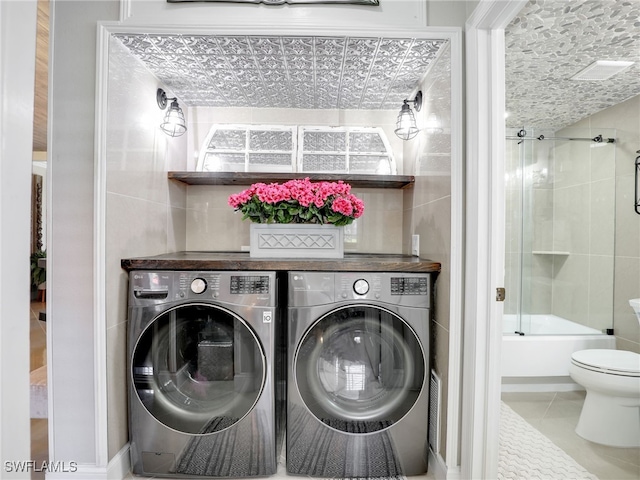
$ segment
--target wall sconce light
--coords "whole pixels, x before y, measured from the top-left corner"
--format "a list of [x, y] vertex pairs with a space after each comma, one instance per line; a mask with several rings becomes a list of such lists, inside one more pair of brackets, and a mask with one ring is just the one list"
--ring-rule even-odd
[[185, 133], [187, 129], [184, 114], [177, 101], [177, 97], [168, 98], [164, 90], [158, 87], [156, 97], [158, 106], [162, 110], [166, 109], [169, 99], [171, 103], [167, 112], [160, 126], [161, 129], [168, 135], [172, 137], [178, 137]]
[[403, 140], [408, 140], [413, 138], [418, 134], [419, 130], [416, 123], [415, 117], [409, 103], [413, 103], [415, 111], [419, 112], [422, 105], [422, 92], [418, 91], [414, 100], [405, 99], [397, 118], [395, 133], [397, 136]]

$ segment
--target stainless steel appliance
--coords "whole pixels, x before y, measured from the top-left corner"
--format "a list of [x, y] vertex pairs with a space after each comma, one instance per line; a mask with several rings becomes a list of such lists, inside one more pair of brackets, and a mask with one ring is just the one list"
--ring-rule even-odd
[[288, 272], [288, 355], [287, 470], [289, 474], [323, 477], [392, 477], [423, 474], [427, 471], [427, 445], [429, 398], [428, 377], [430, 305], [432, 288], [430, 274], [340, 272]]
[[274, 360], [278, 341], [276, 278], [274, 272], [154, 271], [131, 271], [130, 276], [129, 299], [129, 423], [133, 474], [192, 478], [207, 477], [241, 477], [270, 475], [277, 471], [277, 424], [281, 424], [283, 412], [276, 410], [276, 384]]

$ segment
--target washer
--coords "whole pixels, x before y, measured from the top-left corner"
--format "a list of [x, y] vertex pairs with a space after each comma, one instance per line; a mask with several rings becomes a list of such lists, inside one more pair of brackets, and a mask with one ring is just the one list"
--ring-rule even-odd
[[283, 421], [280, 412], [276, 413], [274, 356], [277, 346], [277, 292], [275, 272], [150, 271], [131, 271], [130, 276], [129, 299], [129, 423], [133, 474], [189, 478], [210, 477], [241, 477], [271, 475], [277, 471], [277, 425]]
[[392, 477], [424, 474], [427, 470], [429, 393], [428, 375], [430, 307], [432, 287], [430, 274], [339, 272], [290, 272], [288, 279], [288, 354], [287, 471], [292, 474], [322, 477]]

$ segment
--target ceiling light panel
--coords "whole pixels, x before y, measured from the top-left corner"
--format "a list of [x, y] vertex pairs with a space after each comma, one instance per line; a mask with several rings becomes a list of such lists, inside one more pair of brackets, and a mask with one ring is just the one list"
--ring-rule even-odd
[[252, 36], [209, 36], [118, 34], [113, 35], [187, 106], [287, 108], [334, 109], [394, 109], [415, 90], [431, 64], [447, 41], [411, 38], [353, 37], [274, 37]]
[[625, 70], [635, 63], [631, 61], [596, 61], [591, 64], [570, 78], [574, 80], [597, 81], [601, 80], [605, 80]]

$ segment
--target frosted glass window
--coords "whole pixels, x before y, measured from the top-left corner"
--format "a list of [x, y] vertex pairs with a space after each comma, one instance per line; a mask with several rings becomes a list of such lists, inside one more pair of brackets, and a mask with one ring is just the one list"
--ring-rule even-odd
[[304, 131], [303, 136], [303, 141], [306, 151], [346, 151], [346, 137], [344, 132], [318, 131]]
[[253, 151], [259, 151], [263, 150], [274, 151], [287, 151], [292, 149], [292, 139], [293, 135], [291, 130], [284, 131], [264, 130], [249, 130], [249, 149]]
[[205, 152], [203, 162], [204, 167], [201, 171], [244, 171], [246, 162], [244, 153], [235, 153], [227, 152], [225, 153]]
[[291, 154], [267, 153], [252, 153], [250, 152], [248, 156], [249, 161], [248, 166], [248, 171], [253, 172], [293, 172]]
[[396, 173], [395, 161], [389, 143], [383, 130], [377, 127], [317, 127], [299, 126], [298, 131], [298, 148], [297, 163], [298, 171], [306, 173], [322, 172], [372, 174], [390, 175]]
[[214, 125], [210, 130], [201, 149], [197, 166], [197, 171], [250, 172], [350, 173], [392, 175], [396, 173], [395, 161], [388, 141], [382, 129], [377, 127], [328, 127], [294, 126], [230, 125]]
[[302, 161], [302, 172], [322, 172], [329, 173], [327, 172], [346, 173], [347, 171], [347, 159], [345, 154], [303, 154]]
[[379, 133], [349, 132], [349, 144], [351, 152], [386, 153], [387, 151], [386, 147]]
[[204, 142], [199, 157], [196, 169], [200, 171], [241, 172], [293, 172], [295, 168], [296, 142], [296, 127], [282, 126], [234, 125], [214, 125], [210, 130]]
[[387, 155], [350, 155], [349, 170], [352, 173], [360, 173], [388, 175], [392, 173], [393, 167], [390, 157]]
[[208, 143], [208, 148], [218, 150], [239, 150], [241, 151], [245, 149], [246, 139], [246, 129], [221, 129], [223, 128], [214, 130]]

